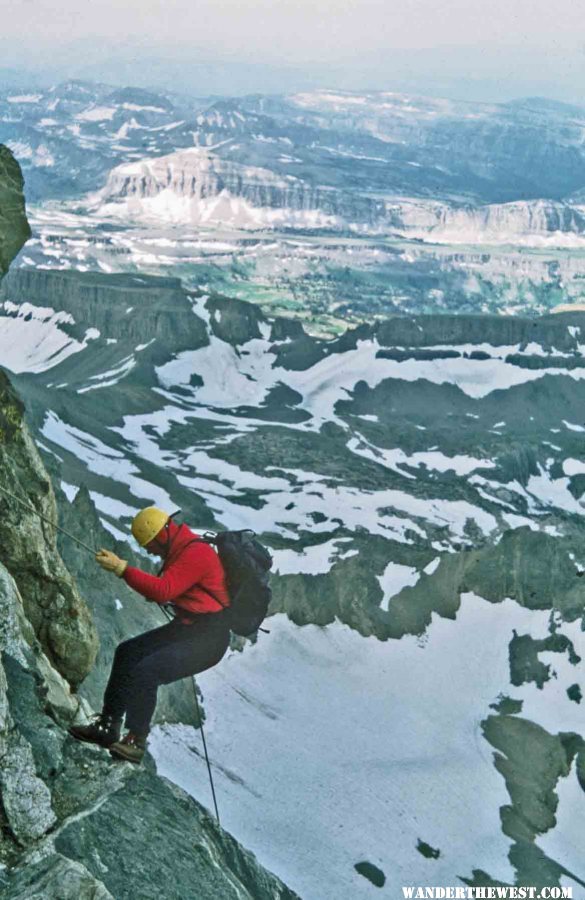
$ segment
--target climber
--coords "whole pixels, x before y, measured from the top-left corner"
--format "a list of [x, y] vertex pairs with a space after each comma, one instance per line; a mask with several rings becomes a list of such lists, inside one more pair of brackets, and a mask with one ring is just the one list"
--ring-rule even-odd
[[[185, 525], [177, 525], [168, 513], [153, 506], [138, 512], [130, 528], [137, 542], [151, 554], [161, 557], [164, 561], [159, 575], [150, 575], [132, 566], [109, 550], [99, 550], [95, 558], [102, 568], [117, 575], [147, 600], [174, 607], [174, 618], [167, 624], [122, 642], [116, 649], [111, 672], [104, 696], [102, 711], [86, 726], [73, 726], [69, 732], [78, 739], [106, 746], [111, 754], [139, 764], [144, 756], [151, 720], [156, 704], [158, 687], [203, 671], [217, 664], [229, 647], [230, 630], [224, 611], [230, 604], [223, 567], [215, 550], [207, 543], [198, 541], [198, 536]], [[128, 733], [121, 738], [123, 716]]]

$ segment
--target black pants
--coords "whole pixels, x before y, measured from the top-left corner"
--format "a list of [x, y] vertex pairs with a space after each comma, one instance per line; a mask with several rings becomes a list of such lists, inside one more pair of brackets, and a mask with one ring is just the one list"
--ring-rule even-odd
[[230, 632], [223, 612], [202, 615], [191, 624], [182, 624], [174, 620], [163, 626], [123, 642], [117, 647], [110, 676], [104, 697], [103, 712], [116, 718], [126, 717], [126, 727], [132, 732], [141, 736], [147, 735], [156, 704], [158, 687], [206, 670], [219, 662], [228, 649]]

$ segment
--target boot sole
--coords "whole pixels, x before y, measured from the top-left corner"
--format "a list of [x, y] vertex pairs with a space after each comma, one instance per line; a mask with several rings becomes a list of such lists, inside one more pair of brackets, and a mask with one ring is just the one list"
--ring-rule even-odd
[[111, 746], [109, 748], [110, 755], [115, 758], [130, 762], [137, 765], [141, 764], [143, 759], [142, 755], [139, 759], [128, 756]]
[[89, 743], [103, 748], [108, 749], [114, 741], [110, 743], [104, 743], [100, 741], [94, 740], [78, 734], [72, 731], [68, 731], [69, 735], [73, 737], [80, 742]]

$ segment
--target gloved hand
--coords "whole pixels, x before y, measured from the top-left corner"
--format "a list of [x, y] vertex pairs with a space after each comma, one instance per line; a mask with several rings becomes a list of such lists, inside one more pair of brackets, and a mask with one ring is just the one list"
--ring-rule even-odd
[[128, 563], [120, 558], [112, 552], [101, 548], [96, 554], [95, 559], [104, 570], [115, 573], [119, 578], [123, 575], [127, 567]]

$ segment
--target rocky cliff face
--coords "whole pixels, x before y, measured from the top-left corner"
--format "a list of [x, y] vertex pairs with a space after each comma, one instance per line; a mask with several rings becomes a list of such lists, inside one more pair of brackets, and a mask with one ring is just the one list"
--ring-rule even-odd
[[314, 218], [319, 216], [322, 225], [342, 224], [346, 221], [358, 221], [373, 224], [385, 214], [384, 203], [330, 188], [316, 186], [297, 177], [276, 174], [269, 170], [226, 161], [200, 148], [191, 148], [156, 159], [122, 165], [111, 172], [105, 188], [99, 195], [99, 209], [107, 213], [118, 211], [131, 216], [155, 215], [171, 221], [219, 221], [236, 223], [240, 226], [270, 224], [270, 220], [286, 222], [284, 214], [313, 213]]
[[[92, 668], [97, 650], [97, 635], [87, 608], [57, 552], [55, 530], [41, 520], [38, 512], [51, 522], [56, 520], [56, 506], [51, 484], [24, 423], [24, 408], [4, 373], [0, 370], [0, 487], [5, 490], [0, 495], [2, 507], [0, 522], [0, 560], [14, 576], [23, 597], [27, 616], [45, 652], [58, 671], [73, 685], [79, 684]], [[6, 270], [12, 258], [29, 235], [25, 214], [20, 169], [6, 148], [0, 146], [0, 238], [1, 266]], [[6, 494], [7, 490], [15, 494], [15, 500]]]
[[[15, 292], [20, 296], [29, 295], [31, 304], [64, 313], [59, 324], [72, 338], [84, 339], [88, 330], [85, 322], [90, 319], [96, 323], [90, 337], [97, 339], [102, 333], [122, 344], [127, 341], [135, 345], [143, 340], [166, 344], [178, 342], [180, 347], [196, 345], [205, 338], [200, 321], [194, 316], [179, 279], [170, 277], [153, 279], [123, 274], [106, 279], [101, 273], [61, 271], [48, 273], [42, 270], [23, 268], [9, 273], [0, 289], [0, 303]], [[7, 312], [18, 313], [11, 306]]]
[[21, 171], [12, 154], [7, 147], [0, 145], [0, 279], [6, 272], [13, 258], [30, 235], [30, 229], [24, 212], [23, 181]]
[[585, 233], [585, 212], [581, 206], [553, 200], [532, 200], [480, 205], [438, 202], [429, 198], [388, 200], [315, 183], [295, 176], [280, 175], [266, 168], [247, 166], [224, 159], [202, 148], [191, 148], [162, 157], [121, 165], [112, 171], [95, 207], [102, 212], [123, 214], [132, 217], [152, 217], [173, 222], [213, 221], [248, 226], [293, 225], [298, 214], [313, 214], [313, 224], [341, 230], [351, 226], [382, 231], [395, 231], [410, 237], [460, 243], [468, 241], [499, 243], [558, 234], [578, 236]]
[[4, 373], [0, 371], [0, 487], [13, 493], [16, 500], [0, 491], [0, 560], [13, 575], [22, 596], [26, 614], [45, 652], [57, 670], [74, 686], [78, 685], [93, 667], [98, 647], [97, 633], [87, 607], [57, 552], [55, 529], [39, 518], [39, 513], [51, 522], [57, 519], [56, 503], [51, 484], [23, 421], [23, 408]]
[[555, 234], [558, 240], [560, 234], [579, 236], [585, 234], [585, 213], [582, 207], [549, 200], [533, 200], [478, 206], [452, 206], [430, 202], [426, 204], [420, 202], [388, 203], [388, 209], [391, 226], [408, 236], [455, 243], [473, 242], [504, 243], [514, 240]]
[[[0, 484], [22, 499], [25, 508], [2, 496], [0, 516], [0, 891], [6, 900], [102, 900], [143, 898], [231, 897], [243, 900], [293, 900], [296, 895], [268, 873], [190, 797], [155, 774], [152, 763], [138, 771], [125, 764], [117, 767], [101, 749], [75, 742], [67, 733], [67, 726], [90, 709], [72, 690], [91, 670], [97, 649], [97, 635], [90, 614], [58, 552], [54, 528], [38, 519], [38, 511], [54, 522], [58, 513], [51, 483], [24, 424], [22, 405], [3, 372], [0, 377]], [[0, 246], [18, 250], [18, 242], [7, 243], [12, 214], [10, 207], [1, 206]], [[15, 205], [14, 229], [18, 229], [22, 198]], [[5, 185], [0, 176], [0, 198]], [[78, 515], [86, 511], [80, 501]]]

